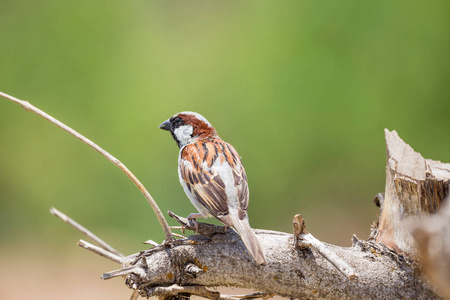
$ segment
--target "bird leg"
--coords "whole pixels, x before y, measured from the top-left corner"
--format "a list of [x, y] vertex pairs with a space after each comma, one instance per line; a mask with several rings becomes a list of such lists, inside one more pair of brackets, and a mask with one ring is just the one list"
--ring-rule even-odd
[[203, 214], [197, 213], [191, 213], [187, 218], [188, 220], [192, 220], [194, 222], [195, 226], [195, 233], [198, 233], [198, 226], [199, 226], [197, 221], [196, 218], [204, 217], [201, 215]]

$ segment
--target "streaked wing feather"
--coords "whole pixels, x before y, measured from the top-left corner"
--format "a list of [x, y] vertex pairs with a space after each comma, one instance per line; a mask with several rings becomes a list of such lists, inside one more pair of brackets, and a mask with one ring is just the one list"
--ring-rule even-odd
[[232, 225], [231, 220], [228, 216], [229, 212], [228, 203], [225, 184], [217, 171], [227, 160], [234, 171], [232, 175], [238, 192], [239, 208], [239, 218], [242, 219], [246, 216], [249, 195], [246, 174], [236, 150], [230, 145], [219, 139], [211, 139], [213, 140], [199, 142], [186, 146], [183, 150], [181, 158], [191, 163], [187, 164], [180, 164], [181, 174], [194, 198], [202, 205], [215, 217], [227, 225]]
[[201, 162], [206, 159], [205, 154], [208, 155], [209, 151], [205, 151], [204, 147], [193, 144], [185, 147], [181, 158], [191, 162], [190, 164], [180, 163], [181, 174], [189, 189], [196, 200], [210, 212], [212, 216], [219, 217], [228, 214], [229, 210], [228, 211], [227, 197], [225, 189], [225, 185], [219, 175], [211, 172], [213, 170], [205, 170], [204, 166]]
[[236, 151], [231, 145], [227, 144], [228, 149], [232, 154], [234, 165], [232, 166], [235, 186], [236, 186], [238, 191], [239, 209], [239, 219], [243, 219], [246, 215], [249, 202], [249, 192], [247, 179], [246, 174], [239, 156]]

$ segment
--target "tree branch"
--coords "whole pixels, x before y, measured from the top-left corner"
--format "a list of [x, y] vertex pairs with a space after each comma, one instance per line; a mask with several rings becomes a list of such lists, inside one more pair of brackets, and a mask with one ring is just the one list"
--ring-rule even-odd
[[23, 107], [26, 111], [30, 111], [47, 120], [69, 133], [98, 152], [125, 173], [138, 188], [144, 196], [152, 208], [156, 216], [164, 231], [166, 241], [171, 241], [174, 239], [171, 233], [171, 231], [163, 215], [153, 198], [144, 186], [128, 168], [117, 159], [99, 146], [90, 140], [68, 126], [34, 106], [27, 101], [23, 101], [0, 91], [0, 96], [10, 101], [17, 103]]
[[[364, 247], [357, 243], [352, 247], [346, 248], [325, 244], [327, 248], [346, 261], [359, 275], [358, 282], [349, 281], [326, 259], [313, 249], [307, 248], [297, 252], [292, 246], [294, 238], [291, 234], [256, 230], [266, 254], [267, 266], [260, 266], [255, 264], [247, 252], [238, 235], [231, 231], [210, 237], [198, 236], [191, 236], [184, 240], [177, 240], [171, 247], [159, 246], [152, 249], [129, 257], [129, 263], [123, 263], [124, 268], [104, 274], [104, 278], [109, 278], [127, 275], [126, 283], [129, 287], [140, 291], [141, 295], [152, 294], [152, 288], [167, 287], [176, 284], [180, 286], [202, 286], [206, 287], [223, 286], [243, 287], [286, 297], [303, 298], [313, 298], [317, 297], [331, 299], [348, 298], [350, 294], [352, 298], [418, 298], [424, 299], [437, 297], [431, 287], [416, 272], [412, 264], [402, 263], [381, 251], [368, 245]], [[187, 271], [195, 265], [197, 272]]]
[[50, 213], [59, 218], [66, 223], [70, 225], [94, 241], [102, 248], [115, 255], [120, 257], [124, 257], [124, 255], [112, 247], [97, 236], [87, 229], [72, 219], [55, 208], [51, 208]]

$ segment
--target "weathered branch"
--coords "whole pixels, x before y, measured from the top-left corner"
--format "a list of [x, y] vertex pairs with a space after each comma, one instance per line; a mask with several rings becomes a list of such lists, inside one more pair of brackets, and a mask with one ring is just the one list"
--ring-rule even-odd
[[[306, 231], [305, 223], [301, 215], [296, 215], [293, 220], [294, 236], [293, 244], [294, 248], [303, 249], [311, 247], [326, 259], [350, 280], [357, 281], [358, 276], [352, 268], [332, 251], [321, 242], [318, 240], [311, 234]], [[225, 227], [199, 222], [196, 227], [191, 220], [181, 217], [170, 211], [167, 213], [182, 225], [182, 228], [195, 231], [201, 235], [211, 237], [216, 234], [225, 233]]]
[[163, 215], [153, 198], [144, 186], [130, 170], [122, 163], [102, 148], [90, 140], [68, 126], [34, 106], [27, 101], [21, 100], [0, 91], [0, 96], [10, 101], [17, 103], [23, 107], [26, 111], [30, 111], [47, 120], [70, 134], [95, 150], [115, 165], [126, 174], [129, 178], [138, 188], [142, 193], [152, 208], [157, 218], [163, 229], [167, 241], [171, 241], [174, 239], [171, 233], [171, 231]]
[[[153, 287], [166, 287], [176, 284], [182, 286], [228, 286], [243, 287], [287, 297], [304, 298], [313, 298], [318, 297], [331, 299], [348, 298], [435, 298], [436, 294], [416, 272], [413, 266], [370, 245], [363, 248], [359, 242], [349, 249], [326, 244], [324, 245], [348, 263], [359, 275], [358, 282], [349, 281], [326, 258], [309, 248], [297, 252], [292, 246], [294, 239], [293, 235], [279, 232], [256, 230], [266, 254], [267, 266], [256, 265], [246, 251], [238, 235], [231, 231], [224, 234], [217, 234], [209, 238], [202, 236], [191, 236], [185, 240], [177, 240], [171, 247], [161, 246], [135, 255], [131, 264], [123, 264], [123, 269], [114, 271], [114, 274], [122, 276], [127, 274], [127, 285], [145, 294]], [[197, 272], [187, 271], [193, 265], [197, 266]], [[109, 272], [107, 278], [111, 277]]]
[[[232, 229], [224, 233], [223, 227], [202, 223], [198, 223], [198, 232], [205, 232], [211, 236], [195, 235], [185, 239], [159, 245], [149, 250], [121, 258], [103, 249], [82, 241], [78, 243], [82, 247], [121, 264], [123, 268], [103, 274], [103, 279], [126, 276], [126, 284], [144, 296], [169, 295], [185, 292], [213, 299], [235, 299], [237, 296], [227, 296], [208, 291], [203, 287], [228, 286], [244, 287], [262, 291], [264, 297], [274, 294], [288, 297], [303, 298], [323, 297], [336, 299], [345, 297], [380, 298], [416, 297], [425, 299], [436, 296], [424, 280], [419, 277], [412, 265], [396, 253], [381, 245], [371, 242], [360, 241], [354, 237], [354, 247], [346, 248], [323, 244], [328, 250], [344, 261], [349, 262], [349, 267], [361, 274], [358, 282], [349, 281], [323, 255], [324, 251], [320, 254], [302, 244], [300, 250], [291, 247], [296, 240], [293, 235], [280, 232], [261, 230], [256, 231], [266, 252], [268, 264], [264, 266], [256, 265], [247, 252], [239, 236]], [[176, 217], [183, 225], [188, 219]], [[311, 235], [302, 227], [301, 235]], [[195, 229], [195, 225], [189, 225], [191, 229]]]
[[[106, 273], [101, 277], [105, 279], [127, 275], [126, 282], [129, 287], [138, 290], [141, 295], [149, 296], [171, 291], [168, 287], [176, 285], [184, 287], [189, 286], [227, 286], [244, 287], [262, 291], [266, 293], [298, 298], [312, 298], [321, 297], [333, 299], [350, 297], [355, 298], [419, 298], [424, 299], [438, 297], [431, 288], [418, 274], [413, 265], [396, 253], [377, 243], [360, 241], [354, 237], [354, 247], [346, 248], [325, 244], [323, 245], [337, 256], [348, 262], [349, 266], [360, 274], [358, 282], [349, 281], [322, 255], [309, 248], [304, 248], [299, 251], [293, 248], [294, 236], [286, 233], [260, 230], [256, 231], [266, 252], [268, 266], [256, 265], [248, 254], [238, 235], [230, 230], [224, 233], [223, 227], [217, 226], [214, 234], [210, 224], [198, 223], [198, 232], [207, 232], [211, 237], [194, 235], [184, 240], [178, 240], [170, 244], [160, 245], [146, 251], [127, 257], [122, 269]], [[182, 224], [186, 222], [185, 218], [178, 217]], [[186, 291], [177, 287], [176, 291]]]
[[424, 158], [401, 139], [395, 131], [390, 132], [385, 129], [387, 159], [386, 166], [386, 180], [385, 193], [382, 201], [378, 201], [381, 210], [377, 228], [372, 234], [376, 239], [377, 242], [382, 243], [395, 250], [414, 257], [417, 249], [413, 238], [409, 230], [401, 224], [407, 217], [414, 216], [431, 214], [437, 212], [441, 206], [447, 193], [450, 179], [450, 165]]
[[[103, 274], [102, 278], [107, 279], [125, 276], [125, 284], [143, 296], [168, 296], [197, 295], [212, 299], [233, 299], [237, 296], [228, 296], [209, 291], [205, 287], [229, 286], [250, 288], [262, 292], [267, 297], [273, 294], [293, 298], [323, 298], [332, 299], [351, 298], [394, 299], [399, 298], [432, 299], [440, 297], [435, 290], [421, 274], [417, 262], [412, 261], [410, 256], [397, 252], [393, 244], [378, 243], [375, 239], [366, 242], [353, 236], [353, 247], [344, 248], [320, 242], [307, 232], [302, 218], [298, 216], [294, 219], [294, 235], [275, 231], [255, 230], [265, 251], [267, 262], [266, 266], [256, 265], [249, 255], [239, 236], [232, 229], [225, 232], [224, 227], [199, 222], [197, 227], [187, 219], [169, 212], [169, 215], [178, 221], [184, 229], [198, 229], [199, 234], [159, 245], [153, 241], [149, 241], [153, 248], [120, 259], [122, 268]], [[443, 201], [436, 201], [441, 194], [429, 193], [438, 190], [448, 182], [433, 175], [433, 185], [414, 180], [410, 176], [405, 184], [406, 177], [397, 175], [398, 170], [404, 170], [401, 164], [409, 160], [401, 160], [394, 164], [390, 159], [389, 149], [392, 145], [388, 144], [388, 163], [387, 172], [393, 181], [387, 180], [386, 197], [380, 194], [375, 201], [382, 210], [380, 218], [388, 216], [400, 216], [394, 210], [399, 207], [409, 207], [409, 215], [417, 214], [431, 207], [427, 204], [434, 203], [437, 209]], [[415, 194], [419, 204], [416, 213], [407, 204]], [[410, 230], [400, 222], [404, 218], [403, 214], [400, 218], [394, 219], [402, 232]], [[432, 174], [445, 174], [438, 162], [434, 162], [434, 170]], [[378, 226], [372, 236], [377, 236], [388, 227]], [[396, 237], [398, 242], [400, 235], [395, 235], [395, 228], [390, 227], [391, 234], [383, 237]], [[392, 144], [400, 143], [401, 139], [394, 139]], [[412, 190], [408, 182], [412, 183], [417, 190]], [[396, 184], [394, 195], [391, 184]], [[424, 187], [427, 193], [418, 193]], [[131, 298], [138, 297], [135, 291]]]
[[[357, 283], [345, 279], [329, 261], [310, 248], [295, 249], [292, 245], [296, 240], [293, 235], [274, 231], [256, 230], [266, 252], [268, 264], [264, 266], [255, 264], [248, 254], [238, 235], [232, 229], [224, 233], [223, 227], [216, 225], [216, 233], [212, 232], [210, 224], [199, 223], [198, 227], [199, 231], [209, 233], [210, 237], [194, 235], [186, 239], [158, 245], [154, 248], [122, 258], [114, 255], [103, 249], [82, 241], [78, 243], [85, 248], [122, 264], [123, 268], [103, 274], [103, 279], [126, 276], [126, 285], [138, 292], [133, 292], [132, 299], [136, 298], [138, 293], [144, 296], [192, 294], [212, 299], [229, 299], [262, 297], [267, 298], [274, 294], [288, 297], [303, 298], [313, 298], [320, 297], [333, 299], [342, 298], [435, 298], [436, 294], [416, 272], [413, 265], [409, 263], [400, 255], [377, 243], [360, 241], [355, 236], [353, 247], [345, 248], [323, 244], [339, 257], [349, 262], [349, 266], [361, 274]], [[228, 296], [209, 291], [203, 287], [230, 286], [250, 288], [264, 292], [251, 295], [237, 296]], [[188, 220], [177, 217], [182, 223]], [[302, 227], [302, 234], [309, 235]]]

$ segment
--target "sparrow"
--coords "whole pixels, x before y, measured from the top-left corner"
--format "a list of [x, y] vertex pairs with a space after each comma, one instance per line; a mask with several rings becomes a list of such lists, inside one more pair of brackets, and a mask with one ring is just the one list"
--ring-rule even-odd
[[209, 121], [200, 114], [193, 112], [179, 112], [159, 125], [159, 129], [168, 130], [179, 147], [178, 170], [179, 180], [186, 194], [199, 213], [189, 214], [188, 219], [215, 217], [227, 227], [233, 228], [239, 235], [249, 253], [258, 264], [265, 265], [266, 259], [260, 242], [250, 226], [247, 211], [249, 200], [249, 192], [246, 174], [240, 158], [234, 147], [221, 139]]

